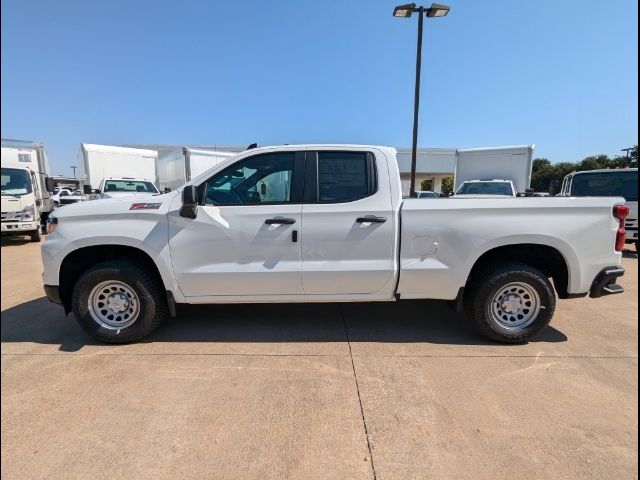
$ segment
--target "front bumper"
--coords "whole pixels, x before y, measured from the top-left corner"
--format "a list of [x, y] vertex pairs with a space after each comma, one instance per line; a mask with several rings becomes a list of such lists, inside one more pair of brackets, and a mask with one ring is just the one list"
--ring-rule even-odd
[[6, 221], [0, 223], [0, 229], [2, 233], [11, 233], [20, 234], [20, 232], [27, 232], [37, 230], [40, 226], [39, 222], [35, 221], [29, 222], [16, 222]]
[[44, 288], [45, 294], [49, 300], [49, 301], [53, 303], [61, 304], [63, 303], [61, 299], [60, 293], [59, 286], [47, 285], [45, 283]]
[[620, 266], [613, 266], [605, 268], [597, 275], [592, 284], [589, 294], [591, 298], [597, 298], [608, 295], [623, 293], [624, 291], [623, 287], [616, 283], [617, 278], [623, 276], [625, 272], [624, 268]]

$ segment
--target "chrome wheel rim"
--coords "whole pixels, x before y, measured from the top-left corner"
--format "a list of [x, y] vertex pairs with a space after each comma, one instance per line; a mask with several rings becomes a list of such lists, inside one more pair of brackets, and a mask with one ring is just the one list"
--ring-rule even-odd
[[111, 280], [100, 283], [91, 290], [88, 300], [88, 305], [89, 311], [93, 319], [104, 328], [115, 330], [119, 330], [130, 326], [137, 320], [140, 310], [140, 304], [138, 296], [130, 286], [120, 281]]
[[534, 322], [541, 310], [541, 303], [539, 294], [531, 285], [521, 282], [512, 282], [500, 288], [495, 294], [491, 302], [489, 309], [490, 316], [492, 320], [504, 328], [510, 330], [522, 329], [527, 327]]

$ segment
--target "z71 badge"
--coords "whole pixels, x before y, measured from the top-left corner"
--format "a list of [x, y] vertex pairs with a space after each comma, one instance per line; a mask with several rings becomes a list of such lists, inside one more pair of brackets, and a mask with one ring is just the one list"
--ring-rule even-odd
[[159, 209], [162, 204], [163, 203], [133, 203], [130, 208], [129, 210], [133, 210], [152, 209]]

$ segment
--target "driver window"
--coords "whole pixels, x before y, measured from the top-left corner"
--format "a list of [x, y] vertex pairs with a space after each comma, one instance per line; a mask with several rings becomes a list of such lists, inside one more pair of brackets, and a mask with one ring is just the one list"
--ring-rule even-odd
[[204, 205], [250, 205], [270, 203], [287, 203], [291, 201], [291, 190], [295, 153], [291, 152], [283, 152], [255, 156], [239, 162], [218, 173], [198, 188], [198, 195]]

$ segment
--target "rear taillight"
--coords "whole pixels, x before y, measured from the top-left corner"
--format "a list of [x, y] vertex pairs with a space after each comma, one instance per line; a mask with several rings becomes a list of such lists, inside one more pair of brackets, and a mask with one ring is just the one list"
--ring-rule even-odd
[[619, 221], [619, 226], [616, 233], [615, 250], [620, 252], [624, 249], [626, 237], [626, 233], [624, 224], [624, 220], [626, 219], [629, 214], [629, 207], [625, 205], [615, 205], [612, 212], [614, 217]]

